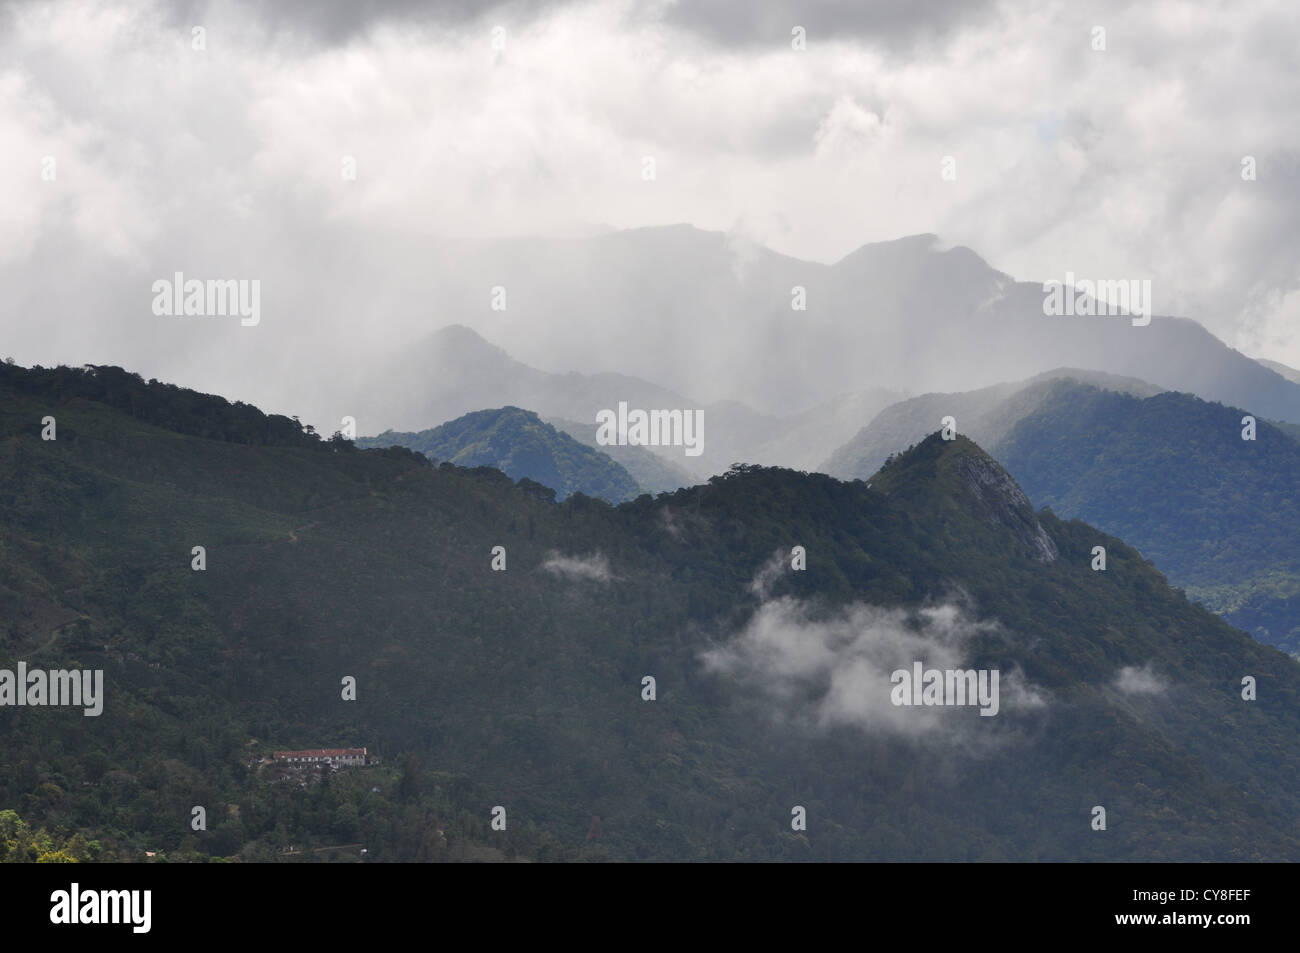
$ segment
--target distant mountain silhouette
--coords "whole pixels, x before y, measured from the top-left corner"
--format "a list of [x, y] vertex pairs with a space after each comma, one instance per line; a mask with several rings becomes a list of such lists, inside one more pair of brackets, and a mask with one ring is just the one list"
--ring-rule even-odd
[[438, 460], [466, 467], [495, 467], [515, 480], [527, 478], [555, 490], [560, 501], [576, 492], [618, 503], [632, 499], [644, 492], [632, 476], [610, 457], [543, 422], [536, 414], [516, 407], [476, 411], [434, 428], [416, 433], [391, 431], [355, 441], [360, 448], [402, 446]]
[[670, 470], [647, 476], [660, 489], [683, 484], [669, 473], [686, 473], [685, 483], [700, 482], [738, 462], [811, 468], [899, 393], [878, 389], [838, 395], [821, 406], [788, 418], [762, 413], [737, 401], [725, 400], [707, 404], [637, 377], [611, 373], [550, 373], [523, 364], [467, 327], [455, 325], [441, 329], [403, 352], [354, 403], [362, 409], [359, 419], [404, 432], [419, 432], [485, 407], [507, 404], [532, 410], [543, 418], [574, 422], [577, 438], [593, 447], [597, 412], [616, 409], [620, 400], [637, 409], [701, 409], [704, 413], [703, 454], [688, 457], [680, 447], [643, 447], [668, 464]]
[[[593, 402], [623, 399], [657, 402], [685, 394], [702, 407], [729, 399], [770, 417], [790, 417], [844, 394], [882, 388], [910, 392], [972, 390], [1066, 366], [1121, 375], [1246, 409], [1258, 416], [1300, 423], [1300, 384], [1230, 348], [1195, 321], [1160, 314], [1161, 288], [1154, 288], [1155, 315], [1147, 327], [1133, 327], [1128, 316], [1045, 316], [1043, 282], [1062, 280], [1071, 264], [1063, 260], [1059, 273], [1013, 277], [994, 269], [968, 247], [945, 248], [933, 234], [864, 245], [831, 266], [790, 258], [739, 236], [678, 225], [563, 239], [527, 238], [477, 242], [441, 242], [435, 252], [456, 266], [439, 271], [435, 327], [453, 321], [472, 327], [517, 355], [546, 355], [545, 365], [585, 375], [567, 391], [483, 353], [466, 368], [445, 367], [429, 339], [396, 342], [397, 364], [376, 368], [365, 391], [390, 394], [378, 426], [419, 430], [477, 408], [513, 403], [544, 415], [584, 421]], [[721, 448], [749, 448], [743, 421], [721, 418], [711, 433]], [[481, 368], [503, 372], [500, 378], [477, 376], [469, 390], [433, 379], [440, 372], [461, 383]], [[491, 310], [492, 288], [509, 295], [505, 310]], [[1141, 280], [1141, 275], [1090, 275], [1088, 279]], [[469, 404], [451, 399], [461, 389]]]

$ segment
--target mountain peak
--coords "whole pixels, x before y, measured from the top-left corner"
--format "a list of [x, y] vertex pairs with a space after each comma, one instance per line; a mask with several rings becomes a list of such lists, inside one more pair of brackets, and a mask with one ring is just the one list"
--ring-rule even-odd
[[936, 286], [946, 287], [955, 302], [982, 304], [998, 296], [1012, 281], [1011, 277], [993, 268], [977, 253], [964, 245], [950, 245], [933, 233], [923, 233], [889, 241], [865, 244], [838, 261], [834, 267], [881, 288], [907, 289], [904, 296], [931, 293]]
[[444, 346], [465, 347], [474, 347], [495, 350], [502, 350], [489, 342], [476, 331], [465, 325], [457, 323], [453, 323], [440, 328], [431, 335], [432, 339]]
[[986, 522], [1013, 535], [1025, 554], [1040, 562], [1051, 563], [1060, 555], [1057, 546], [1041, 525], [1030, 500], [1009, 473], [992, 457], [970, 439], [959, 435], [947, 441], [936, 431], [918, 445], [889, 459], [870, 482], [874, 487], [892, 495], [948, 497], [965, 503]]
[[962, 453], [956, 457], [955, 470], [976, 498], [985, 515], [991, 522], [1011, 530], [1037, 561], [1048, 563], [1060, 556], [1056, 545], [1041, 525], [1027, 496], [1005, 469], [971, 442], [977, 453]]
[[556, 491], [560, 500], [579, 492], [616, 503], [636, 498], [643, 490], [626, 470], [607, 455], [579, 441], [542, 420], [535, 412], [512, 405], [471, 412], [431, 429], [415, 433], [388, 431], [376, 437], [357, 439], [357, 446], [366, 449], [400, 445], [424, 454], [430, 458], [468, 468], [493, 466], [515, 480], [528, 479]]
[[889, 240], [865, 243], [841, 258], [837, 264], [843, 264], [854, 260], [884, 255], [918, 256], [934, 250], [940, 242], [939, 236], [933, 233], [922, 233]]

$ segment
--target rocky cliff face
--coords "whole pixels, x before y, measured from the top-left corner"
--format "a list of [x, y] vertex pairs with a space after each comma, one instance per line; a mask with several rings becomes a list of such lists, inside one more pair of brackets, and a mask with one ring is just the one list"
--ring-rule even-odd
[[981, 454], [967, 454], [957, 461], [956, 470], [975, 496], [981, 509], [991, 522], [1009, 529], [1033, 557], [1044, 563], [1050, 563], [1060, 556], [1057, 547], [1038, 521], [1029, 499], [1006, 471], [990, 458]]

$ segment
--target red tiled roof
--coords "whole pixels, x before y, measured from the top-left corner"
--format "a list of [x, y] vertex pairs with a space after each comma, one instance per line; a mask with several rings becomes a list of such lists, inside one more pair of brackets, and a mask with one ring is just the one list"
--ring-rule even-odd
[[352, 749], [312, 749], [292, 751], [279, 751], [273, 752], [273, 758], [339, 757], [344, 756], [365, 757], [367, 748], [354, 748]]

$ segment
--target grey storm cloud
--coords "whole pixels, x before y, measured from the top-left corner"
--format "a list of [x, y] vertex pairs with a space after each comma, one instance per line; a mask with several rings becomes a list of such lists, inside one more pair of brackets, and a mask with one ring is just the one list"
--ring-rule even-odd
[[809, 43], [837, 40], [861, 40], [889, 47], [910, 47], [914, 42], [942, 38], [992, 15], [997, 5], [990, 0], [785, 0], [704, 0], [700, 2], [682, 1], [665, 6], [664, 20], [722, 45], [789, 44], [794, 26], [803, 26]]
[[[789, 43], [793, 26], [803, 26], [815, 40], [868, 40], [890, 45], [946, 36], [990, 15], [997, 5], [990, 0], [806, 0], [802, 2], [763, 0], [635, 0], [624, 5], [629, 24], [660, 21], [709, 42], [725, 46]], [[331, 0], [233, 0], [246, 14], [272, 31], [299, 35], [324, 44], [344, 43], [382, 24], [451, 28], [495, 18], [518, 25], [582, 0]], [[178, 25], [202, 22], [215, 0], [178, 0], [161, 11]]]
[[[232, 0], [244, 15], [259, 22], [270, 32], [297, 35], [312, 42], [328, 45], [345, 43], [381, 25], [410, 26], [450, 29], [493, 18], [515, 23], [527, 22], [546, 12], [569, 4], [572, 0], [419, 0]], [[178, 26], [201, 23], [214, 7], [225, 5], [221, 0], [177, 0], [160, 12]]]
[[[17, 1], [0, 6], [0, 317], [7, 355], [22, 363], [105, 363], [295, 415], [331, 433], [387, 359], [443, 325], [465, 323], [530, 365], [554, 371], [635, 373], [693, 397], [738, 399], [727, 368], [666, 381], [666, 374], [736, 331], [707, 321], [746, 293], [767, 301], [769, 279], [802, 261], [815, 273], [869, 243], [929, 232], [975, 250], [997, 270], [1029, 282], [1075, 275], [1152, 280], [1155, 311], [1191, 317], [1243, 352], [1300, 366], [1300, 78], [1292, 63], [1300, 6], [1260, 0], [1219, 8], [1179, 2], [1070, 4], [671, 3], [634, 0], [446, 4], [237, 1], [171, 4], [141, 0]], [[467, 269], [479, 241], [551, 237], [545, 274], [571, 276], [573, 287], [600, 285], [601, 273], [573, 236], [678, 223], [728, 235], [728, 281], [698, 276], [693, 252], [669, 261], [630, 251], [648, 291], [671, 287], [701, 316], [690, 339], [665, 339], [655, 364], [613, 347], [594, 355], [573, 346], [575, 314], [636, 322], [635, 300], [573, 299], [561, 316], [535, 314], [523, 279], [510, 289], [510, 320], [483, 305], [498, 276]], [[150, 313], [151, 283], [179, 271], [198, 279], [261, 279], [263, 322], [249, 330], [218, 319], [164, 320]], [[496, 57], [489, 29], [499, 21], [509, 32], [508, 49]], [[790, 50], [790, 24], [808, 29], [808, 50]], [[810, 281], [809, 322], [829, 298]], [[1107, 28], [1107, 51], [1090, 49], [1093, 24]], [[607, 244], [613, 255], [641, 240], [631, 231]], [[956, 180], [940, 181], [940, 158], [954, 156]], [[208, 49], [192, 50], [190, 30], [201, 21]], [[786, 376], [817, 380], [826, 369], [804, 366]], [[351, 157], [358, 175], [343, 182], [339, 163]], [[658, 164], [654, 182], [641, 179], [646, 156]], [[1252, 181], [1239, 174], [1245, 156], [1258, 166]], [[57, 161], [57, 179], [42, 180], [45, 160]]]

